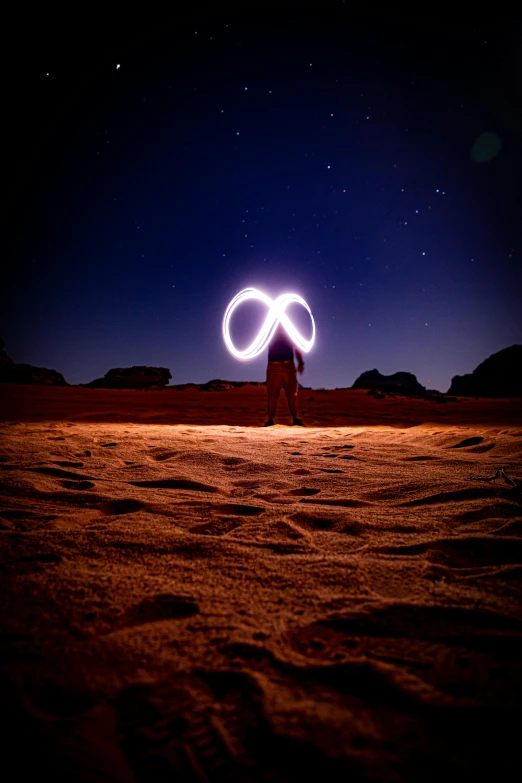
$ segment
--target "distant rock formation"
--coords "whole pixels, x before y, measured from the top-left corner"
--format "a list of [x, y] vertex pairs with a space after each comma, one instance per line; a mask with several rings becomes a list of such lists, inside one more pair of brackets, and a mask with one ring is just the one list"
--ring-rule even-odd
[[242, 387], [246, 385], [253, 385], [257, 386], [263, 384], [260, 382], [226, 381], [218, 379], [213, 379], [204, 384], [199, 384], [199, 391], [222, 391]]
[[155, 389], [163, 389], [168, 383], [171, 377], [170, 369], [161, 367], [133, 366], [129, 368], [114, 368], [108, 371], [103, 378], [96, 379], [86, 384], [80, 384], [88, 388], [119, 389], [142, 389], [146, 390]]
[[0, 336], [0, 382], [7, 383], [30, 385], [31, 384], [38, 385], [69, 386], [62, 374], [54, 370], [33, 366], [29, 364], [18, 364], [13, 362], [4, 349], [4, 341]]
[[199, 385], [195, 383], [191, 382], [187, 382], [189, 383], [185, 383], [174, 385], [168, 386], [169, 390], [175, 390], [179, 391], [187, 389], [190, 389], [195, 391], [199, 391]]
[[492, 355], [475, 368], [472, 373], [463, 375], [456, 375], [452, 379], [448, 394], [460, 396], [487, 397], [493, 398], [512, 397], [522, 397], [522, 345], [515, 344]]
[[414, 395], [420, 395], [424, 396], [426, 393], [426, 388], [419, 383], [414, 374], [407, 372], [397, 372], [389, 376], [383, 375], [376, 369], [364, 372], [357, 378], [351, 388], [355, 389], [359, 388], [376, 390], [377, 391], [397, 394]]
[[249, 381], [227, 381], [219, 379], [214, 379], [202, 384], [189, 383], [170, 386], [169, 389], [179, 390], [190, 389], [203, 392], [208, 391], [224, 391], [249, 385], [252, 386], [257, 386], [264, 385], [264, 382]]
[[235, 383], [222, 380], [218, 379], [214, 379], [199, 385], [199, 391], [223, 391], [232, 389], [236, 387]]

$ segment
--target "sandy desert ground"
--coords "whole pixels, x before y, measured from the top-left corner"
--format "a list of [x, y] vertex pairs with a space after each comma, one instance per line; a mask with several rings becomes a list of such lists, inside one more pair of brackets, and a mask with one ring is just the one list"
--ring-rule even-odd
[[520, 729], [522, 714], [522, 503], [522, 406], [520, 400], [461, 400], [445, 403], [400, 397], [377, 400], [362, 391], [300, 391], [300, 409], [306, 428], [291, 427], [282, 397], [276, 427], [265, 428], [265, 390], [255, 386], [224, 392], [128, 392], [4, 385], [0, 390], [1, 565], [0, 652], [3, 781], [25, 780], [37, 775], [55, 781], [249, 781], [406, 781], [475, 780], [479, 774], [510, 780], [520, 769]]

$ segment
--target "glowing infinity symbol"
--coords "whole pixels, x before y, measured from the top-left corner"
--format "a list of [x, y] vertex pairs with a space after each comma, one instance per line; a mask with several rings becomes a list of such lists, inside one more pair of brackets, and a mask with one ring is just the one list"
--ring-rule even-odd
[[[268, 296], [253, 288], [247, 288], [237, 294], [228, 306], [225, 312], [223, 322], [223, 336], [225, 344], [232, 355], [239, 360], [250, 360], [259, 355], [268, 345], [279, 323], [283, 326], [290, 338], [299, 349], [306, 353], [310, 351], [315, 339], [315, 324], [310, 308], [301, 296], [291, 293], [283, 294], [273, 300]], [[231, 339], [229, 329], [231, 316], [237, 306], [243, 302], [252, 299], [262, 301], [270, 310], [258, 334], [251, 344], [245, 350], [239, 351], [235, 348]], [[286, 308], [293, 303], [299, 303], [308, 311], [312, 324], [312, 335], [310, 340], [306, 340], [301, 336], [285, 313]]]

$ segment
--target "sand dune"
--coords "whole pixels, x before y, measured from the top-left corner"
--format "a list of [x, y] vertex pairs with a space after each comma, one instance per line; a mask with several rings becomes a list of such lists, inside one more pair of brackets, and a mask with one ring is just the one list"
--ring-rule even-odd
[[[501, 780], [518, 769], [522, 684], [522, 618], [520, 588], [522, 569], [522, 413], [519, 400], [469, 400], [443, 404], [403, 398], [375, 400], [363, 392], [301, 391], [301, 411], [307, 427], [264, 427], [264, 389], [254, 387], [212, 394], [3, 387], [1, 435], [1, 667], [6, 769], [15, 764], [16, 775], [49, 773], [53, 780], [110, 781], [289, 781], [306, 780], [439, 781], [442, 774], [461, 781], [492, 773]], [[278, 421], [288, 419], [282, 399]]]

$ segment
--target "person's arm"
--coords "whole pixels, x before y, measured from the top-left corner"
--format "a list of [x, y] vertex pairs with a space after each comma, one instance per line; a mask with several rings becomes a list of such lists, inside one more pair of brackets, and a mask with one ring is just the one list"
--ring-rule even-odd
[[300, 374], [302, 374], [304, 370], [304, 362], [303, 357], [301, 353], [298, 349], [294, 347], [295, 355], [297, 359], [298, 363], [298, 365], [297, 369]]

